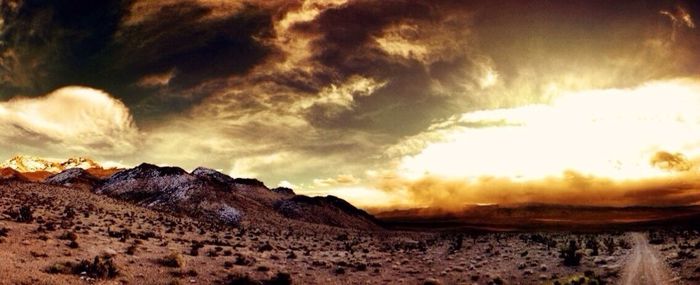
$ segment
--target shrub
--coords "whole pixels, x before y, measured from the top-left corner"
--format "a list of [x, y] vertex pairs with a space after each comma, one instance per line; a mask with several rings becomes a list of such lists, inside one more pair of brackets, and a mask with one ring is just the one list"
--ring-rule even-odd
[[613, 255], [615, 251], [615, 247], [616, 247], [615, 241], [613, 237], [603, 238], [603, 243], [606, 248], [606, 251], [608, 255]]
[[199, 249], [203, 248], [205, 246], [201, 243], [197, 242], [193, 242], [190, 249], [190, 255], [194, 256], [198, 256], [199, 254]]
[[253, 279], [248, 275], [229, 275], [222, 283], [222, 284], [229, 285], [262, 285], [262, 282]]
[[136, 243], [135, 243], [131, 245], [126, 249], [126, 254], [130, 255], [134, 255], [135, 254], [138, 247]]
[[599, 254], [599, 244], [596, 238], [589, 238], [586, 242], [586, 247], [587, 249], [591, 249], [591, 256], [598, 256]]
[[263, 282], [264, 284], [269, 285], [291, 285], [292, 283], [292, 279], [290, 274], [288, 273], [279, 272], [269, 280]]
[[83, 260], [76, 264], [72, 262], [56, 263], [47, 268], [45, 272], [52, 274], [63, 274], [86, 275], [93, 278], [104, 278], [102, 279], [113, 278], [119, 275], [119, 270], [112, 258], [108, 257], [103, 258], [96, 256], [93, 261]]
[[73, 274], [82, 274], [84, 271], [89, 277], [98, 278], [113, 278], [117, 276], [119, 272], [118, 268], [114, 263], [112, 259], [108, 257], [102, 258], [96, 256], [91, 263], [86, 260], [81, 261], [78, 265], [73, 268]]
[[247, 257], [241, 254], [236, 253], [236, 258], [233, 264], [247, 266], [251, 265], [255, 263], [255, 259], [251, 257]]
[[33, 213], [32, 209], [28, 206], [23, 206], [19, 208], [19, 213], [16, 219], [19, 222], [31, 222], [33, 219]]
[[77, 240], [78, 236], [74, 232], [66, 231], [57, 238], [63, 240], [68, 240], [73, 241]]
[[570, 240], [569, 242], [569, 246], [560, 250], [560, 256], [563, 260], [564, 266], [578, 266], [582, 258], [582, 254], [579, 252], [579, 248], [576, 241]]
[[453, 236], [455, 237], [451, 240], [448, 250], [448, 254], [452, 254], [462, 249], [463, 243], [463, 235], [460, 234], [460, 235]]
[[165, 266], [170, 267], [180, 268], [185, 266], [186, 262], [184, 258], [181, 254], [174, 252], [164, 257], [160, 260], [160, 263]]

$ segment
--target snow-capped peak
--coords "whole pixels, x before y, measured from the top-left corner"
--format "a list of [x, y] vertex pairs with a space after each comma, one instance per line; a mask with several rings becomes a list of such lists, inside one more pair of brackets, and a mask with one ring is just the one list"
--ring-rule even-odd
[[57, 173], [67, 169], [74, 168], [90, 169], [91, 168], [102, 168], [99, 164], [92, 160], [87, 158], [81, 157], [70, 158], [64, 161], [57, 159], [49, 159], [22, 155], [18, 155], [4, 162], [0, 163], [0, 168], [11, 168], [20, 172], [31, 172], [44, 171]]

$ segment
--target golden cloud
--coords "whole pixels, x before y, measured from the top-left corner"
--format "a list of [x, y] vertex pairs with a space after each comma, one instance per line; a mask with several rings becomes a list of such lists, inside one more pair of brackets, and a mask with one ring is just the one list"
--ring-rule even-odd
[[690, 79], [681, 79], [648, 83], [634, 88], [592, 90], [563, 93], [547, 104], [537, 104], [518, 107], [470, 112], [436, 123], [425, 132], [406, 139], [388, 149], [385, 157], [399, 162], [393, 175], [384, 175], [375, 179], [375, 188], [408, 201], [417, 206], [456, 209], [468, 204], [489, 203], [509, 204], [516, 203], [547, 203], [618, 206], [637, 205], [686, 205], [700, 202], [700, 177], [693, 167], [693, 162], [700, 158], [700, 118], [695, 110], [700, 109], [700, 82]]
[[405, 197], [406, 200], [412, 201], [413, 206], [458, 210], [468, 205], [481, 204], [517, 204], [536, 203], [582, 205], [617, 206], [651, 205], [653, 206], [697, 204], [700, 200], [700, 177], [695, 173], [686, 173], [678, 176], [619, 181], [607, 178], [588, 176], [572, 171], [567, 171], [561, 175], [534, 180], [521, 181], [502, 177], [482, 177], [475, 179], [461, 179], [426, 176], [416, 180], [392, 179], [381, 183], [377, 186], [386, 192]]
[[23, 145], [27, 147], [33, 146], [40, 152], [52, 151], [56, 153], [64, 153], [68, 151], [110, 155], [122, 155], [132, 153], [136, 148], [139, 132], [134, 123], [128, 108], [121, 102], [102, 91], [85, 87], [71, 86], [59, 89], [42, 97], [34, 98], [16, 98], [9, 101], [0, 103], [0, 128], [4, 139], [6, 143]]
[[317, 179], [313, 180], [314, 185], [318, 187], [325, 187], [354, 185], [359, 183], [360, 179], [357, 178], [350, 174], [342, 174], [333, 178]]
[[653, 156], [650, 161], [651, 165], [665, 170], [672, 171], [687, 171], [691, 169], [692, 165], [684, 155], [680, 153], [671, 153], [664, 151], [660, 151]]
[[[674, 80], [648, 83], [638, 87], [626, 89], [604, 89], [564, 93], [548, 104], [537, 104], [511, 108], [469, 112], [448, 121], [447, 125], [438, 126], [416, 137], [433, 139], [432, 143], [418, 144], [409, 139], [403, 142], [403, 147], [395, 146], [393, 153], [410, 153], [400, 159], [399, 173], [407, 177], [417, 178], [427, 174], [449, 177], [467, 177], [498, 176], [522, 179], [537, 179], [558, 174], [567, 169], [590, 175], [620, 179], [652, 177], [665, 175], [665, 171], [660, 169], [663, 164], [673, 168], [687, 167], [657, 152], [664, 150], [679, 150], [692, 158], [700, 155], [700, 148], [694, 147], [700, 144], [700, 117], [695, 110], [700, 107], [700, 83], [693, 80]], [[655, 155], [656, 163], [649, 164], [649, 159]], [[423, 147], [418, 152], [415, 147]]]
[[148, 87], [167, 86], [175, 75], [177, 70], [172, 69], [166, 72], [153, 74], [145, 76], [140, 79], [138, 83], [139, 86]]

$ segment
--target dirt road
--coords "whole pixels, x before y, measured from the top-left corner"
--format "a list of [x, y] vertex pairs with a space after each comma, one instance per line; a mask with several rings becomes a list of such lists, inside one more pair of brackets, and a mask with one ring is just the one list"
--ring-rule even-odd
[[628, 258], [627, 263], [623, 271], [623, 275], [621, 285], [660, 285], [671, 284], [669, 281], [669, 271], [664, 263], [655, 251], [649, 244], [645, 235], [641, 233], [632, 233], [632, 238], [634, 243], [634, 247], [632, 252]]

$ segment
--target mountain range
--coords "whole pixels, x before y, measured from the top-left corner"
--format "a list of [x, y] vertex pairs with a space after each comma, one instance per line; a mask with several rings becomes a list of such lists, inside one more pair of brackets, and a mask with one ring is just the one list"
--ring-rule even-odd
[[86, 195], [102, 195], [151, 209], [194, 218], [211, 224], [237, 226], [253, 223], [264, 223], [281, 226], [287, 225], [289, 220], [347, 228], [360, 229], [381, 229], [380, 223], [371, 215], [334, 196], [318, 197], [309, 197], [297, 194], [291, 189], [282, 187], [270, 189], [260, 180], [249, 178], [234, 178], [213, 169], [200, 167], [190, 172], [178, 167], [164, 167], [144, 163], [133, 168], [119, 169], [114, 168], [108, 169], [102, 168], [98, 163], [86, 158], [72, 158], [65, 161], [55, 161], [31, 157], [17, 156], [0, 165], [0, 179], [6, 183], [11, 181], [19, 183], [41, 183], [51, 187], [65, 187], [80, 191], [84, 191]]
[[50, 159], [21, 155], [17, 155], [4, 162], [0, 163], [0, 168], [11, 168], [20, 172], [37, 172], [41, 171], [52, 172], [59, 172], [67, 169], [74, 168], [90, 169], [93, 168], [103, 168], [100, 164], [88, 158], [80, 157], [69, 158], [65, 160]]

